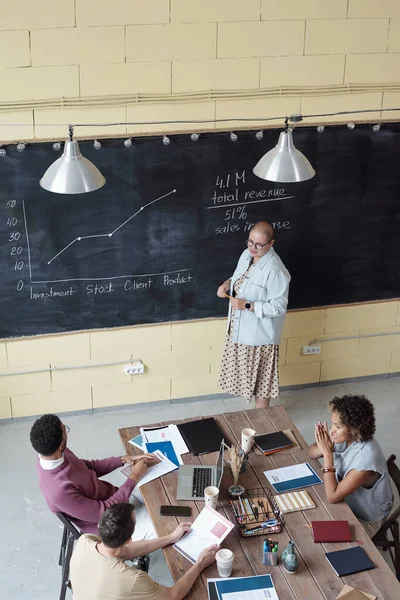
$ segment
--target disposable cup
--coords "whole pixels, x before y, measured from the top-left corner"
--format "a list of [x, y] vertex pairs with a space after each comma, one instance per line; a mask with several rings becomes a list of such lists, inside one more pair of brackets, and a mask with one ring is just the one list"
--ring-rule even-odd
[[254, 430], [249, 428], [246, 428], [241, 430], [241, 447], [244, 453], [247, 454], [251, 451], [256, 433]]
[[204, 491], [205, 503], [207, 505], [214, 509], [216, 508], [218, 501], [219, 492], [219, 488], [214, 486], [208, 486], [210, 487], [206, 487]]
[[216, 554], [216, 559], [218, 572], [221, 578], [226, 578], [231, 576], [234, 558], [234, 554], [231, 550], [227, 549], [220, 549]]

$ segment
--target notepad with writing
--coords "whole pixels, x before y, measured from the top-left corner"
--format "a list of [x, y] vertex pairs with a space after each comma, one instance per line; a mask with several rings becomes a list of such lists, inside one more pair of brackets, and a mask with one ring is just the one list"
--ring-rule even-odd
[[363, 548], [359, 546], [333, 552], [326, 553], [326, 558], [331, 565], [337, 575], [341, 577], [355, 573], [375, 568], [375, 566], [370, 559]]
[[352, 541], [352, 537], [348, 521], [330, 520], [324, 521], [311, 521], [313, 538], [315, 543], [334, 542], [348, 542]]
[[287, 449], [293, 446], [292, 442], [282, 431], [278, 431], [272, 433], [259, 435], [255, 436], [254, 441], [255, 445], [266, 455], [274, 453], [284, 449]]

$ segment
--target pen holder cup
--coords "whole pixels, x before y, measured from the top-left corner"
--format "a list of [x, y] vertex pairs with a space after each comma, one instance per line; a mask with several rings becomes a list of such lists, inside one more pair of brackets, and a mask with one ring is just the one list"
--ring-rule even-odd
[[263, 552], [263, 565], [268, 566], [277, 566], [278, 562], [278, 553], [276, 552]]

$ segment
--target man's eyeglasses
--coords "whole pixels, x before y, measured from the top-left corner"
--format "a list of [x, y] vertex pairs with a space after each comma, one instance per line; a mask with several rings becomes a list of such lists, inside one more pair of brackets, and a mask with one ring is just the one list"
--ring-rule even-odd
[[70, 431], [70, 427], [69, 426], [64, 424], [66, 434], [67, 432], [67, 435]]
[[260, 250], [267, 245], [271, 243], [272, 240], [264, 244], [256, 243], [254, 243], [249, 237], [246, 241], [249, 248], [253, 248], [253, 246], [256, 250]]

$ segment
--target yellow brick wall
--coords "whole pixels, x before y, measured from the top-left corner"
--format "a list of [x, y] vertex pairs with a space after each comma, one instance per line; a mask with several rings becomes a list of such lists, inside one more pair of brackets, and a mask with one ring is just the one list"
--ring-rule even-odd
[[[356, 115], [351, 120], [381, 117], [380, 109], [400, 104], [400, 92], [303, 97], [301, 92], [293, 97], [156, 104], [107, 107], [40, 110], [28, 107], [30, 100], [143, 93], [165, 94], [209, 90], [247, 90], [283, 85], [306, 86], [351, 83], [400, 83], [400, 1], [394, 0], [112, 0], [15, 0], [0, 5], [0, 103], [27, 102], [23, 110], [0, 111], [0, 140], [65, 137], [68, 122], [86, 123], [204, 119], [271, 116], [282, 114], [376, 109], [375, 113]], [[0, 418], [18, 417], [49, 411], [57, 412], [204, 395], [218, 392], [217, 381], [225, 328], [225, 320], [172, 324], [0, 342], [0, 373], [10, 373], [43, 368], [46, 372], [0, 377]], [[280, 368], [282, 386], [400, 371], [400, 335], [359, 338], [364, 334], [400, 332], [399, 302], [391, 302], [293, 312], [288, 315], [281, 345]], [[126, 376], [121, 366], [50, 372], [49, 367], [127, 360], [132, 356], [144, 360], [147, 373], [134, 377]], [[159, 131], [161, 126], [117, 126], [108, 129], [80, 128], [77, 135], [92, 136]], [[353, 336], [357, 339], [322, 343], [322, 355], [303, 357], [299, 350], [314, 338]], [[193, 130], [192, 124], [179, 126], [181, 130]], [[399, 115], [386, 113], [386, 117], [397, 119]]]

